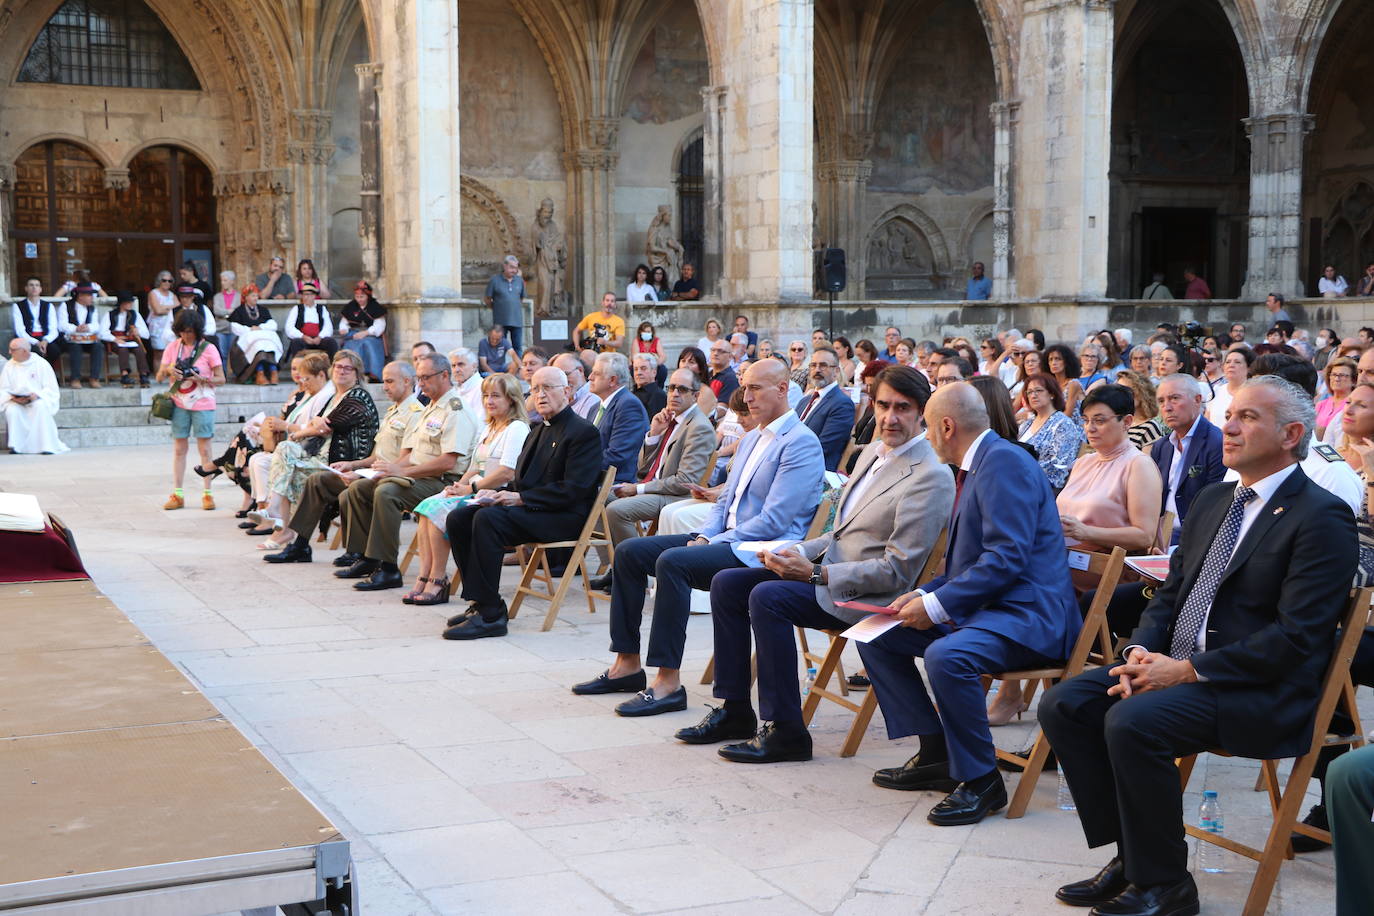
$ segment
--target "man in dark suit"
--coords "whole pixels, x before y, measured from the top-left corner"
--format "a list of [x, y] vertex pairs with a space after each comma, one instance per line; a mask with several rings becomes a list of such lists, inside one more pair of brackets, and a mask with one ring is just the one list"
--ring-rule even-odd
[[[648, 352], [635, 354], [632, 361], [632, 369], [634, 384], [631, 390], [644, 406], [647, 414], [651, 418], [664, 409], [667, 403], [667, 395], [665, 389], [658, 381], [660, 365], [656, 356]], [[665, 368], [662, 374], [665, 381], [668, 374]]]
[[1159, 468], [1164, 485], [1164, 510], [1175, 514], [1171, 543], [1176, 545], [1182, 524], [1194, 497], [1201, 489], [1220, 480], [1226, 471], [1222, 461], [1222, 432], [1204, 416], [1201, 385], [1191, 376], [1179, 373], [1164, 377], [1156, 388], [1161, 420], [1171, 431], [1169, 436], [1154, 443], [1151, 449], [1151, 457]]
[[[811, 759], [812, 738], [803, 722], [797, 675], [795, 626], [843, 629], [869, 615], [835, 604], [856, 599], [882, 606], [909, 589], [919, 574], [948, 519], [954, 493], [952, 474], [937, 458], [921, 431], [922, 413], [931, 392], [924, 376], [910, 366], [886, 368], [877, 378], [875, 405], [878, 439], [862, 451], [855, 471], [841, 492], [834, 529], [789, 549], [759, 552], [760, 567], [724, 570], [711, 581], [711, 601], [715, 640], [715, 696], [724, 699], [723, 707], [713, 708], [699, 725], [677, 731], [676, 738], [692, 745], [748, 738], [717, 752], [728, 761], [755, 763]], [[751, 702], [751, 628], [756, 651], [760, 712], [768, 724], [756, 734], [757, 721]]]
[[[1067, 658], [1082, 624], [1070, 580], [1063, 531], [1049, 482], [1027, 451], [991, 432], [984, 399], [972, 385], [962, 382], [938, 387], [926, 408], [930, 443], [941, 461], [959, 467], [943, 576], [891, 602], [903, 624], [858, 647], [887, 724], [889, 738], [920, 735], [920, 752], [901, 767], [879, 770], [872, 777], [876, 785], [903, 790], [937, 789], [950, 792], [926, 817], [938, 826], [974, 823], [1006, 805], [1007, 795], [998, 769], [988, 721], [982, 674], [1053, 664]], [[923, 656], [938, 715], [912, 658]]]
[[637, 457], [649, 425], [649, 418], [642, 404], [629, 391], [631, 376], [628, 361], [621, 353], [602, 353], [597, 356], [588, 381], [590, 390], [600, 401], [590, 418], [599, 431], [603, 449], [603, 468], [616, 467], [616, 483], [632, 483], [636, 480]]
[[798, 417], [818, 436], [822, 446], [827, 472], [836, 470], [849, 439], [855, 420], [855, 404], [838, 384], [839, 364], [838, 354], [832, 347], [822, 346], [813, 351], [809, 364], [811, 389], [797, 406]]
[[1333, 651], [1337, 622], [1357, 566], [1357, 534], [1353, 516], [1344, 503], [1309, 480], [1298, 466], [1316, 419], [1312, 401], [1299, 387], [1274, 375], [1254, 378], [1234, 397], [1223, 432], [1225, 463], [1240, 474], [1239, 484], [1219, 483], [1197, 495], [1167, 576], [1128, 641], [1123, 665], [1089, 671], [1047, 691], [1038, 714], [1074, 797], [1089, 846], [1117, 844], [1116, 855], [1095, 877], [1059, 888], [1057, 898], [1107, 916], [1198, 913], [1197, 889], [1188, 871], [1180, 784], [1174, 758], [1217, 747], [1241, 756], [1267, 759], [1296, 756], [1308, 749], [1320, 683]]
[[472, 602], [465, 613], [450, 619], [443, 638], [466, 640], [507, 634], [507, 607], [499, 592], [502, 558], [508, 546], [531, 542], [573, 539], [579, 535], [598, 492], [603, 467], [601, 439], [595, 427], [575, 415], [570, 407], [572, 391], [564, 371], [546, 366], [533, 373], [531, 391], [543, 422], [535, 425], [526, 440], [517, 465], [515, 480], [498, 491], [480, 491], [470, 503], [455, 509], [448, 516], [446, 528], [463, 582], [462, 597]]

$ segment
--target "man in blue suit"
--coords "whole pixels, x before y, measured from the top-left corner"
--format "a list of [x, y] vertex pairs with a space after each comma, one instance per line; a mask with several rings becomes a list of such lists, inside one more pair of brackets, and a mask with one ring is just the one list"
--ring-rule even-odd
[[[780, 360], [762, 360], [747, 367], [743, 383], [746, 405], [759, 424], [741, 440], [724, 490], [698, 533], [634, 538], [616, 547], [610, 617], [612, 666], [598, 677], [573, 687], [574, 694], [636, 693], [635, 697], [616, 707], [621, 716], [647, 716], [686, 708], [686, 690], [681, 686], [680, 673], [692, 589], [708, 589], [716, 572], [745, 565], [733, 548], [738, 541], [803, 540], [820, 500], [824, 468], [820, 444], [813, 432], [787, 407], [788, 370]], [[640, 659], [640, 630], [648, 576], [656, 576], [657, 590], [646, 664], [659, 668], [651, 687]]]
[[[887, 723], [889, 738], [920, 735], [920, 752], [901, 767], [876, 771], [872, 780], [880, 786], [904, 790], [935, 789], [950, 792], [926, 817], [937, 826], [974, 823], [1007, 804], [1006, 791], [997, 768], [980, 675], [1056, 663], [1067, 657], [1082, 623], [1070, 582], [1064, 538], [1050, 484], [1026, 451], [990, 431], [987, 410], [978, 391], [966, 382], [937, 388], [925, 411], [930, 443], [941, 461], [959, 467], [943, 575], [892, 602], [902, 624], [858, 648]], [[923, 656], [938, 714], [912, 659]]]
[[835, 471], [851, 434], [855, 419], [854, 403], [838, 384], [839, 360], [837, 352], [829, 346], [822, 346], [813, 352], [809, 366], [812, 389], [797, 406], [798, 417], [816, 434], [822, 446], [826, 471]]
[[639, 451], [649, 426], [648, 415], [641, 401], [628, 391], [631, 375], [627, 358], [621, 353], [608, 352], [598, 355], [588, 380], [590, 391], [601, 401], [589, 418], [599, 431], [603, 448], [603, 469], [616, 466], [616, 483], [635, 482]]
[[1156, 386], [1161, 420], [1171, 431], [1169, 436], [1155, 442], [1151, 448], [1151, 456], [1159, 468], [1164, 484], [1163, 510], [1174, 513], [1174, 525], [1170, 543], [1177, 544], [1182, 524], [1195, 495], [1205, 487], [1222, 479], [1226, 469], [1222, 461], [1222, 433], [1204, 416], [1201, 387], [1196, 378], [1179, 373], [1167, 376]]

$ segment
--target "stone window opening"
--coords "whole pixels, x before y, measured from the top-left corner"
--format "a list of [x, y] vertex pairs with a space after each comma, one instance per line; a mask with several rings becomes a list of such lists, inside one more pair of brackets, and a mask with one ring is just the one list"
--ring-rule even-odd
[[18, 76], [18, 81], [138, 89], [197, 90], [201, 87], [186, 56], [158, 17], [140, 0], [66, 0], [51, 17], [33, 42]]

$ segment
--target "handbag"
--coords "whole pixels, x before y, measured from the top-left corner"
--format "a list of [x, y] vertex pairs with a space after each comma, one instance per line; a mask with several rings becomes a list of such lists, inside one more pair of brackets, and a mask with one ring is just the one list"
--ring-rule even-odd
[[[174, 417], [175, 404], [172, 395], [180, 381], [173, 380], [166, 392], [159, 392], [153, 395], [151, 402], [149, 414], [149, 423], [154, 419], [158, 419], [170, 421]], [[193, 363], [200, 358], [208, 344], [202, 340], [198, 344], [192, 357]]]

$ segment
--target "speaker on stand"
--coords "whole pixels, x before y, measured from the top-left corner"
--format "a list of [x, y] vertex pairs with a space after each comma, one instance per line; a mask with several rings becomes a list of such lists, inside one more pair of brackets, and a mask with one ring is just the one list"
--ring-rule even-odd
[[829, 294], [829, 338], [834, 341], [834, 303], [835, 293], [843, 291], [846, 287], [846, 258], [844, 249], [836, 248], [825, 248], [820, 253], [820, 270], [821, 288]]

